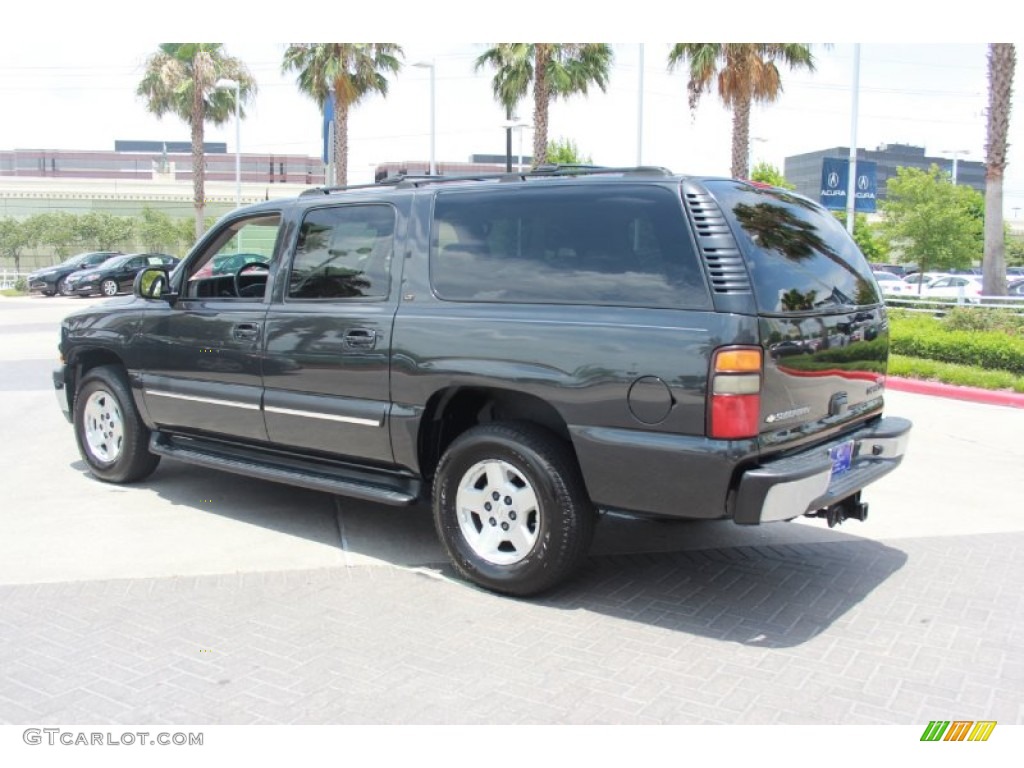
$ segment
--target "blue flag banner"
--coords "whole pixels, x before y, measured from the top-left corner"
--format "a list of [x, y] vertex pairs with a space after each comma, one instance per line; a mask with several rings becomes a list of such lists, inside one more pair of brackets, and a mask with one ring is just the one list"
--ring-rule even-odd
[[[820, 201], [823, 206], [830, 209], [845, 210], [847, 206], [848, 174], [849, 159], [826, 158], [822, 162], [822, 171], [820, 193]], [[877, 184], [877, 166], [876, 162], [858, 160], [856, 167], [857, 180], [855, 186], [855, 211], [861, 213], [872, 213], [876, 211]]]
[[324, 105], [323, 122], [322, 132], [323, 138], [323, 153], [322, 158], [325, 165], [330, 161], [330, 151], [329, 146], [331, 138], [331, 134], [330, 125], [334, 118], [335, 102], [333, 92], [329, 92], [327, 99]]

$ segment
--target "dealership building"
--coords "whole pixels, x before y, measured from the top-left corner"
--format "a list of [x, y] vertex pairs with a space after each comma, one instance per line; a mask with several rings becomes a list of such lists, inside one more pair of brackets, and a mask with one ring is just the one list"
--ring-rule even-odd
[[[895, 177], [899, 166], [927, 170], [934, 164], [952, 175], [954, 158], [949, 156], [936, 157], [925, 155], [925, 148], [903, 144], [882, 144], [875, 150], [857, 149], [857, 162], [875, 163], [876, 173], [875, 184], [878, 200], [886, 198], [886, 183], [889, 178]], [[823, 184], [823, 169], [829, 160], [848, 161], [850, 153], [849, 147], [835, 147], [787, 157], [784, 162], [784, 177], [796, 187], [796, 191], [815, 200], [819, 200]], [[985, 193], [985, 163], [966, 160], [956, 157], [956, 178], [958, 184], [966, 185]]]

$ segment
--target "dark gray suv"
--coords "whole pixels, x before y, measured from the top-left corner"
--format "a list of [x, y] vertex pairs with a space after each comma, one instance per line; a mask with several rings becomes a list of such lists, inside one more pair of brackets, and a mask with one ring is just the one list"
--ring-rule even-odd
[[[268, 202], [228, 214], [172, 273], [150, 267], [137, 277], [134, 298], [82, 309], [64, 320], [60, 345], [65, 363], [53, 376], [59, 399], [92, 474], [111, 483], [139, 481], [154, 471], [160, 456], [397, 506], [430, 500], [439, 537], [459, 574], [491, 590], [524, 596], [561, 582], [586, 556], [600, 509], [695, 520], [729, 518], [745, 526], [816, 514], [831, 524], [867, 515], [860, 490], [901, 463], [911, 424], [882, 414], [889, 336], [885, 307], [866, 261], [844, 229], [821, 206], [787, 191], [729, 179], [679, 176], [659, 169], [551, 169], [531, 173], [455, 179], [438, 177], [346, 189], [314, 189], [293, 200]], [[247, 254], [232, 272], [212, 268], [233, 254]]]

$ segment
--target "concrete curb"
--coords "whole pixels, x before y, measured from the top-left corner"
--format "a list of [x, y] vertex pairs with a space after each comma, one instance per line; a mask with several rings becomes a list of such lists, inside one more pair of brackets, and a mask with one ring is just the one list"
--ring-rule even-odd
[[1024, 394], [1013, 392], [988, 390], [979, 388], [953, 385], [936, 382], [888, 376], [886, 387], [891, 390], [969, 401], [986, 404], [1020, 408], [1024, 408]]

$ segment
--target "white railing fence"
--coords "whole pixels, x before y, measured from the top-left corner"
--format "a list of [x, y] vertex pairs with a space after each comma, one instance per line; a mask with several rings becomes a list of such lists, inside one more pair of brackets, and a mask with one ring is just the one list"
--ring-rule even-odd
[[0, 268], [0, 290], [14, 288], [19, 278], [27, 278], [29, 272], [18, 272], [12, 269], [6, 268]]

